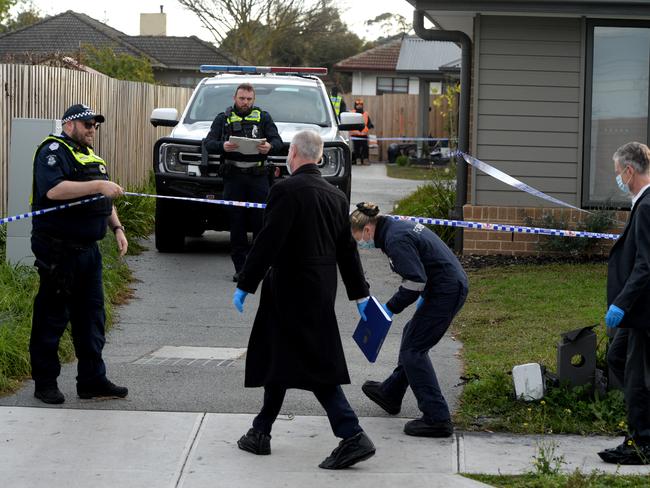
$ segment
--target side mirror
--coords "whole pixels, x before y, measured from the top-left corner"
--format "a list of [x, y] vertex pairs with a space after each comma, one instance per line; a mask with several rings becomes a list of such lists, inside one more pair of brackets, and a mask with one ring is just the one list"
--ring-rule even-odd
[[339, 130], [349, 131], [352, 130], [363, 130], [365, 126], [365, 122], [363, 116], [363, 114], [354, 112], [340, 112], [340, 119]]
[[176, 126], [178, 123], [178, 113], [177, 109], [173, 108], [157, 108], [152, 111], [150, 118], [151, 124], [155, 127], [161, 126], [172, 127]]

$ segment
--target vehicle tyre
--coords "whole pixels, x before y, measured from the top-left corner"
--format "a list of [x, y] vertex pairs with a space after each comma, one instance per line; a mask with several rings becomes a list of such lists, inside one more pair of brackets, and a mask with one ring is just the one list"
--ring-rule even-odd
[[156, 204], [155, 223], [155, 243], [156, 247], [159, 252], [182, 252], [184, 248], [185, 237], [184, 230], [180, 217], [173, 204], [175, 202], [168, 202], [157, 198]]

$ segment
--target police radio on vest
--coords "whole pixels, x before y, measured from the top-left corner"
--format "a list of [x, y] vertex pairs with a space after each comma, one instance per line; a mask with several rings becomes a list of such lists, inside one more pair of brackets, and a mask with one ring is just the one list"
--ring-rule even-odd
[[267, 73], [300, 73], [320, 75], [325, 75], [328, 73], [328, 69], [324, 67], [281, 67], [259, 66], [217, 65], [200, 65], [200, 72], [205, 73], [216, 73], [220, 72], [235, 73], [260, 74]]

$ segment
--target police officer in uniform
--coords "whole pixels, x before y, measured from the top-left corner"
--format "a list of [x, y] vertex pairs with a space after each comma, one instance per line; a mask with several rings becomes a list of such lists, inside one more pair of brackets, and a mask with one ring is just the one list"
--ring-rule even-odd
[[114, 397], [124, 398], [128, 393], [127, 388], [115, 385], [107, 379], [102, 354], [105, 338], [105, 317], [102, 278], [102, 261], [97, 242], [104, 237], [108, 227], [114, 232], [120, 254], [125, 255], [128, 244], [112, 200], [123, 194], [123, 188], [109, 180], [105, 161], [93, 152], [92, 145], [99, 123], [104, 122], [104, 116], [94, 113], [87, 105], [77, 104], [66, 109], [62, 119], [62, 134], [48, 136], [38, 147], [34, 158], [32, 210], [40, 210], [92, 197], [104, 196], [98, 200], [43, 214], [34, 218], [31, 242], [40, 279], [40, 286], [34, 302], [30, 348], [32, 375], [35, 382], [35, 397], [46, 403], [59, 404], [66, 400], [56, 383], [61, 370], [58, 355], [59, 341], [69, 321], [78, 364], [77, 391], [79, 398]]
[[339, 93], [339, 89], [337, 86], [333, 86], [331, 90], [330, 100], [334, 109], [337, 118], [339, 118], [341, 112], [346, 112], [347, 108], [346, 104], [343, 98]]
[[[270, 184], [270, 173], [265, 165], [266, 155], [281, 151], [283, 144], [276, 126], [269, 114], [254, 105], [255, 99], [255, 91], [252, 85], [245, 83], [238, 86], [235, 92], [233, 106], [218, 115], [213, 122], [209, 133], [204, 141], [204, 146], [208, 153], [222, 154], [222, 172], [224, 183], [224, 192], [223, 196], [225, 200], [256, 202], [265, 202], [268, 195]], [[243, 267], [250, 246], [246, 229], [251, 228], [255, 236], [262, 226], [262, 211], [257, 209], [248, 209], [243, 207], [229, 206], [231, 255], [236, 270], [232, 281], [237, 281], [239, 273]], [[235, 136], [266, 140], [257, 146], [258, 154], [246, 155], [238, 152], [239, 147], [237, 143], [229, 141], [230, 136]]]
[[399, 413], [406, 390], [410, 385], [423, 416], [405, 423], [404, 431], [407, 435], [427, 437], [450, 437], [453, 432], [449, 409], [440, 389], [433, 366], [429, 358], [429, 350], [438, 343], [463, 305], [468, 294], [468, 279], [460, 263], [453, 253], [436, 234], [421, 224], [408, 221], [398, 221], [388, 217], [379, 215], [379, 208], [373, 203], [360, 203], [350, 217], [353, 235], [361, 249], [379, 248], [388, 256], [391, 269], [403, 278], [401, 286], [384, 306], [389, 316], [402, 312], [406, 307], [417, 301], [416, 311], [403, 330], [397, 366], [391, 375], [382, 382], [366, 381], [362, 387], [364, 393], [388, 413], [394, 415]]

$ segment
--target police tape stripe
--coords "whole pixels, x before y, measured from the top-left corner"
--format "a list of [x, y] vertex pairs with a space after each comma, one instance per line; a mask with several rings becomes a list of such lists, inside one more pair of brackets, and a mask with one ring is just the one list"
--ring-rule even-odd
[[264, 209], [267, 205], [263, 203], [234, 201], [218, 199], [197, 198], [189, 197], [182, 197], [162, 195], [157, 195], [132, 192], [124, 192], [125, 195], [132, 196], [149, 197], [153, 198], [196, 202], [203, 203], [216, 204], [228, 206], [237, 206], [249, 208], [257, 208]]
[[[596, 238], [601, 239], [616, 240], [619, 236], [618, 234], [598, 233], [557, 229], [551, 229], [501, 224], [486, 223], [455, 220], [393, 215], [386, 215], [396, 220], [408, 220], [423, 224], [484, 230], [568, 237]], [[217, 199], [209, 199], [186, 197], [180, 197], [132, 192], [125, 192], [125, 195], [132, 196], [187, 201], [220, 205], [264, 209], [267, 204], [254, 202], [246, 202]], [[64, 209], [102, 199], [103, 195], [49, 208], [12, 216], [0, 219], [0, 225], [37, 216], [50, 212]]]
[[552, 229], [520, 226], [505, 224], [497, 224], [465, 221], [442, 219], [415, 217], [409, 216], [386, 215], [396, 220], [408, 220], [424, 224], [467, 228], [471, 229], [497, 231], [555, 236], [566, 237], [574, 237], [593, 238], [615, 240], [619, 238], [620, 234], [596, 233], [584, 231], [577, 231], [561, 229]]
[[590, 212], [565, 202], [549, 195], [535, 188], [530, 186], [500, 170], [468, 154], [458, 150], [456, 154], [461, 156], [470, 165], [482, 171], [488, 175], [508, 185], [532, 195], [558, 205], [566, 207], [590, 214]]
[[0, 225], [41, 215], [47, 213], [68, 208], [79, 205], [102, 199], [104, 195], [94, 197], [60, 205], [58, 206], [48, 208], [25, 213], [7, 217], [0, 219]]

